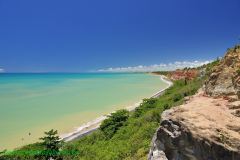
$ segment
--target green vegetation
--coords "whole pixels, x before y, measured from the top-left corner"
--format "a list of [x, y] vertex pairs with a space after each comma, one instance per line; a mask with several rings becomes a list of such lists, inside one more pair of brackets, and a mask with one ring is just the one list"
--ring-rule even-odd
[[236, 52], [238, 48], [239, 50], [240, 48], [240, 44], [236, 44], [234, 47], [230, 48], [227, 49], [227, 52]]
[[0, 158], [0, 160], [13, 159], [33, 159], [46, 160], [53, 159], [57, 160], [62, 159], [62, 155], [61, 154], [60, 149], [63, 145], [63, 141], [61, 141], [59, 136], [57, 136], [57, 131], [51, 130], [49, 132], [45, 132], [45, 137], [40, 138], [41, 141], [43, 142], [31, 144], [15, 150], [11, 152], [4, 151], [4, 154], [2, 153], [3, 154]]
[[45, 134], [46, 136], [39, 139], [43, 141], [42, 144], [44, 148], [40, 153], [40, 154], [36, 156], [37, 158], [42, 159], [47, 159], [45, 160], [52, 159], [61, 159], [60, 150], [60, 149], [63, 145], [63, 141], [61, 141], [59, 136], [57, 136], [57, 131], [51, 130], [49, 132], [45, 132]]
[[210, 74], [211, 72], [212, 74], [212, 69], [220, 63], [220, 59], [218, 57], [216, 60], [210, 63], [203, 66], [203, 68], [206, 68], [206, 75], [209, 76]]
[[0, 151], [0, 157], [4, 155], [5, 154], [7, 150], [2, 150], [4, 151]]
[[165, 76], [169, 74], [169, 71], [153, 71], [155, 72], [151, 72], [151, 73], [159, 75], [165, 75]]
[[100, 129], [104, 134], [107, 139], [113, 138], [111, 137], [116, 133], [119, 128], [125, 125], [125, 123], [127, 120], [129, 116], [129, 111], [125, 110], [120, 110], [116, 112], [111, 114], [112, 115], [108, 116], [108, 119], [104, 120], [100, 126]]
[[234, 46], [235, 51], [238, 49], [240, 49], [240, 44], [238, 44]]
[[238, 75], [239, 77], [240, 75], [240, 68], [236, 71]]
[[[153, 135], [158, 127], [161, 120], [161, 114], [165, 109], [182, 104], [185, 96], [193, 95], [200, 87], [204, 79], [196, 78], [187, 83], [183, 80], [175, 81], [173, 86], [166, 90], [164, 94], [161, 97], [157, 98], [144, 99], [143, 103], [133, 112], [129, 112], [125, 110], [118, 111], [110, 115], [108, 119], [101, 124], [100, 129], [91, 134], [77, 140], [65, 144], [61, 149], [60, 154], [64, 159], [69, 160], [77, 159], [90, 160], [99, 159], [103, 160], [138, 159], [136, 160], [146, 159]], [[47, 143], [38, 143], [26, 146], [16, 151], [5, 154], [4, 159], [32, 159], [37, 155], [49, 149], [54, 145], [54, 150], [58, 152], [60, 145], [55, 142], [59, 140], [58, 138], [50, 138], [53, 134], [46, 134], [48, 136], [42, 139]], [[18, 154], [22, 151], [30, 151], [35, 154]], [[55, 143], [50, 143], [50, 139], [54, 139]], [[49, 147], [45, 147], [49, 145]]]

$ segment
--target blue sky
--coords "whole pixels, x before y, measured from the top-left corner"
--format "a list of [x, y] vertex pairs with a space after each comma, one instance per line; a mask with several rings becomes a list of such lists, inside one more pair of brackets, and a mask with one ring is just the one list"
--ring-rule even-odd
[[0, 67], [7, 72], [79, 72], [114, 67], [122, 67], [168, 63], [178, 61], [192, 61], [196, 60], [203, 61], [213, 59], [224, 54], [227, 48], [232, 46], [237, 43], [240, 36], [240, 0], [117, 0], [73, 0], [69, 1], [57, 0], [43, 0], [39, 1], [31, 0], [0, 0]]

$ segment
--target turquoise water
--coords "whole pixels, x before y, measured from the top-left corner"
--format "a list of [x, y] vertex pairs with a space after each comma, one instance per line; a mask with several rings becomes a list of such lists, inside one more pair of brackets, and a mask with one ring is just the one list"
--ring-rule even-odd
[[83, 74], [60, 74], [57, 73], [53, 74], [0, 74], [0, 126], [1, 130], [0, 135], [0, 149], [11, 148], [34, 142], [42, 135], [43, 131], [53, 128], [58, 130], [60, 134], [72, 131], [76, 127], [99, 116], [110, 112], [117, 109], [126, 107], [135, 103], [142, 99], [150, 96], [159, 90], [168, 86], [157, 76], [146, 74], [114, 74], [87, 73]]

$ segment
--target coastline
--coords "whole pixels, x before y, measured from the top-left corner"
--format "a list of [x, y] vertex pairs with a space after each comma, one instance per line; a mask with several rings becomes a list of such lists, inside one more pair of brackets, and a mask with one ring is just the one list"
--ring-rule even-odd
[[[114, 112], [111, 112], [111, 113], [99, 117], [80, 126], [75, 130], [73, 132], [67, 133], [60, 135], [60, 137], [63, 141], [67, 142], [75, 140], [91, 133], [99, 128], [101, 123], [106, 119], [107, 119], [108, 115], [109, 115]], [[157, 76], [161, 77], [159, 78], [168, 85], [166, 88], [162, 89], [156, 93], [149, 97], [150, 98], [156, 98], [162, 95], [166, 89], [167, 89], [173, 85], [173, 83], [169, 80], [168, 80], [166, 76], [162, 75], [158, 75]], [[134, 111], [135, 109], [135, 108], [139, 107], [142, 102], [142, 100], [139, 102], [138, 102], [131, 106], [127, 106], [125, 109], [126, 109], [129, 111]], [[153, 74], [155, 75], [157, 74]]]

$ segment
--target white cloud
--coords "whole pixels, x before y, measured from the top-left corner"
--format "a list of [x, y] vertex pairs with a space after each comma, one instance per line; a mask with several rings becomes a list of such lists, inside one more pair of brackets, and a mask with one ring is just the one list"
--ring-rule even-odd
[[4, 69], [2, 68], [0, 68], [0, 73], [3, 73], [4, 71]]
[[147, 66], [141, 65], [136, 66], [122, 67], [113, 68], [99, 69], [98, 72], [144, 72], [161, 71], [168, 71], [185, 68], [186, 67], [192, 67], [190, 68], [196, 67], [212, 62], [211, 60], [203, 61], [199, 61], [195, 60], [197, 61], [185, 61], [181, 62], [177, 61], [173, 63], [163, 64], [156, 64]]

